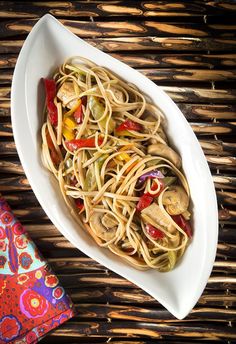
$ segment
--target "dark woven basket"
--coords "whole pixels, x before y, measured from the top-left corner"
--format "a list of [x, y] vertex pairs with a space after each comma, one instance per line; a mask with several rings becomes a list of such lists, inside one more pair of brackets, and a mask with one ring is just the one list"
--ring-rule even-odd
[[[236, 312], [236, 278], [235, 274], [236, 262], [236, 156], [236, 85], [236, 2], [232, 0], [222, 1], [165, 1], [87, 1], [34, 3], [30, 2], [0, 2], [0, 176], [0, 189], [44, 255], [52, 265], [75, 302], [78, 310], [76, 317], [47, 336], [41, 343], [92, 343], [141, 344], [165, 342], [174, 343], [212, 343], [219, 339], [224, 343], [233, 343], [236, 338], [235, 324]], [[178, 105], [190, 123], [199, 140], [211, 169], [218, 197], [220, 229], [217, 257], [211, 277], [203, 294], [195, 308], [184, 321], [177, 320], [156, 301], [136, 286], [103, 267], [74, 248], [51, 223], [39, 205], [28, 183], [18, 158], [13, 139], [10, 117], [10, 93], [12, 74], [19, 51], [26, 36], [39, 17], [48, 12], [53, 14], [72, 31], [103, 51], [107, 52], [142, 72], [164, 89]]]

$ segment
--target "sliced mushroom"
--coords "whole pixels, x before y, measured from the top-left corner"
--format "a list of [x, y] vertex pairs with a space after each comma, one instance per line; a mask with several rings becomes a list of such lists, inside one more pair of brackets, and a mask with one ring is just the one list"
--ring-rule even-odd
[[173, 186], [168, 189], [168, 190], [164, 192], [162, 200], [163, 201], [163, 205], [165, 205], [167, 212], [171, 215], [178, 215], [183, 213], [188, 210], [189, 203], [189, 199], [187, 194], [183, 188], [184, 187], [178, 186]]
[[[168, 140], [163, 128], [160, 126], [157, 131], [157, 133], [167, 144], [168, 142]], [[153, 138], [152, 138], [147, 141], [151, 144], [157, 144], [160, 142], [157, 139]]]
[[125, 100], [123, 92], [121, 91], [117, 88], [113, 86], [111, 86], [110, 89], [110, 91], [112, 91], [117, 101], [118, 100], [120, 102], [124, 102]]
[[[75, 99], [76, 95], [73, 84], [72, 82], [65, 82], [65, 84], [64, 82], [58, 91], [57, 96], [61, 101], [62, 101], [63, 105], [71, 109], [72, 107], [76, 105], [77, 100]], [[74, 100], [71, 100], [72, 99]]]
[[115, 227], [109, 228], [103, 225], [102, 220], [104, 216], [104, 213], [96, 212], [94, 212], [91, 216], [89, 220], [89, 223], [91, 228], [96, 234], [96, 235], [102, 239], [107, 242], [113, 239], [114, 237], [116, 232], [117, 226]]
[[167, 145], [160, 143], [155, 143], [157, 144], [149, 145], [147, 149], [147, 153], [151, 155], [164, 157], [165, 158], [169, 160], [178, 168], [182, 167], [181, 166], [181, 159], [179, 155], [171, 148]]
[[156, 203], [152, 203], [151, 205], [141, 211], [141, 217], [143, 218], [144, 222], [148, 222], [148, 218], [152, 220], [153, 223], [151, 223], [154, 227], [156, 223], [156, 225], [157, 229], [159, 224], [162, 228], [163, 227], [171, 233], [175, 232], [175, 228], [171, 223], [165, 214], [162, 212], [160, 208]]
[[108, 213], [104, 214], [101, 221], [102, 223], [105, 227], [111, 229], [109, 228], [117, 227], [119, 223], [118, 222], [116, 218], [110, 214]]

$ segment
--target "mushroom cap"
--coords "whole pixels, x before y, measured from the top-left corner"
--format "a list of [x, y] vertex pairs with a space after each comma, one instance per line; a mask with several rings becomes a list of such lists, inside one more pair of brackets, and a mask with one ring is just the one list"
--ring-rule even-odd
[[162, 200], [163, 204], [166, 208], [167, 212], [171, 215], [177, 215], [181, 214], [187, 210], [189, 205], [189, 198], [183, 187], [179, 186], [171, 186], [169, 189], [164, 192]]
[[109, 228], [104, 226], [103, 221], [103, 217], [107, 215], [103, 213], [94, 211], [92, 215], [90, 216], [89, 223], [91, 228], [96, 235], [102, 239], [107, 242], [112, 240], [115, 237], [117, 226], [115, 228], [114, 226]]
[[172, 148], [165, 144], [161, 143], [154, 143], [156, 144], [149, 145], [147, 149], [147, 153], [151, 155], [164, 157], [165, 158], [169, 160], [178, 168], [182, 167], [181, 166], [181, 159], [180, 157]]

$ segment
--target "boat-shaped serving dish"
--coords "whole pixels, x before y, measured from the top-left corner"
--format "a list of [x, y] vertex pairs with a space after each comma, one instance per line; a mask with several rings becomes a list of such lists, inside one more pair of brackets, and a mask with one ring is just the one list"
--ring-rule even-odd
[[[48, 216], [54, 224], [69, 241], [80, 250], [103, 265], [129, 280], [144, 290], [156, 299], [176, 317], [182, 319], [187, 315], [196, 303], [203, 291], [210, 275], [215, 258], [218, 233], [218, 220], [216, 196], [212, 179], [208, 165], [200, 146], [190, 126], [181, 112], [172, 100], [162, 90], [146, 77], [128, 66], [90, 45], [70, 32], [51, 15], [46, 15], [38, 21], [27, 38], [20, 53], [16, 66], [13, 79], [11, 99], [13, 131], [18, 153], [27, 177], [38, 200]], [[170, 140], [182, 157], [184, 171], [190, 186], [193, 216], [192, 221], [194, 233], [192, 241], [181, 261], [171, 272], [163, 273], [154, 270], [140, 271], [130, 266], [126, 262], [110, 252], [106, 249], [98, 247], [82, 226], [75, 221], [70, 214], [61, 194], [56, 180], [43, 166], [41, 160], [41, 138], [40, 131], [43, 121], [44, 92], [40, 79], [51, 75], [53, 71], [69, 57], [78, 55], [85, 57], [109, 69], [128, 82], [133, 83], [157, 105], [164, 114], [167, 120], [167, 133]]]

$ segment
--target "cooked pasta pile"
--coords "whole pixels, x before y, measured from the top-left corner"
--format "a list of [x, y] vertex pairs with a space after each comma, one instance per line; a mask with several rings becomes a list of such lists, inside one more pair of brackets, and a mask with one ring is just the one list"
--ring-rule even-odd
[[192, 235], [189, 221], [190, 217], [189, 206], [190, 199], [187, 181], [181, 169], [181, 158], [169, 145], [164, 129], [165, 124], [163, 114], [136, 87], [122, 80], [107, 69], [81, 57], [74, 57], [66, 61], [55, 73], [52, 79], [44, 79], [46, 93], [45, 120], [42, 129], [42, 156], [44, 164], [56, 177], [65, 200], [73, 215], [83, 222], [84, 226], [99, 246], [105, 247], [137, 268], [142, 269], [153, 268], [163, 272], [171, 270], [184, 252]]

